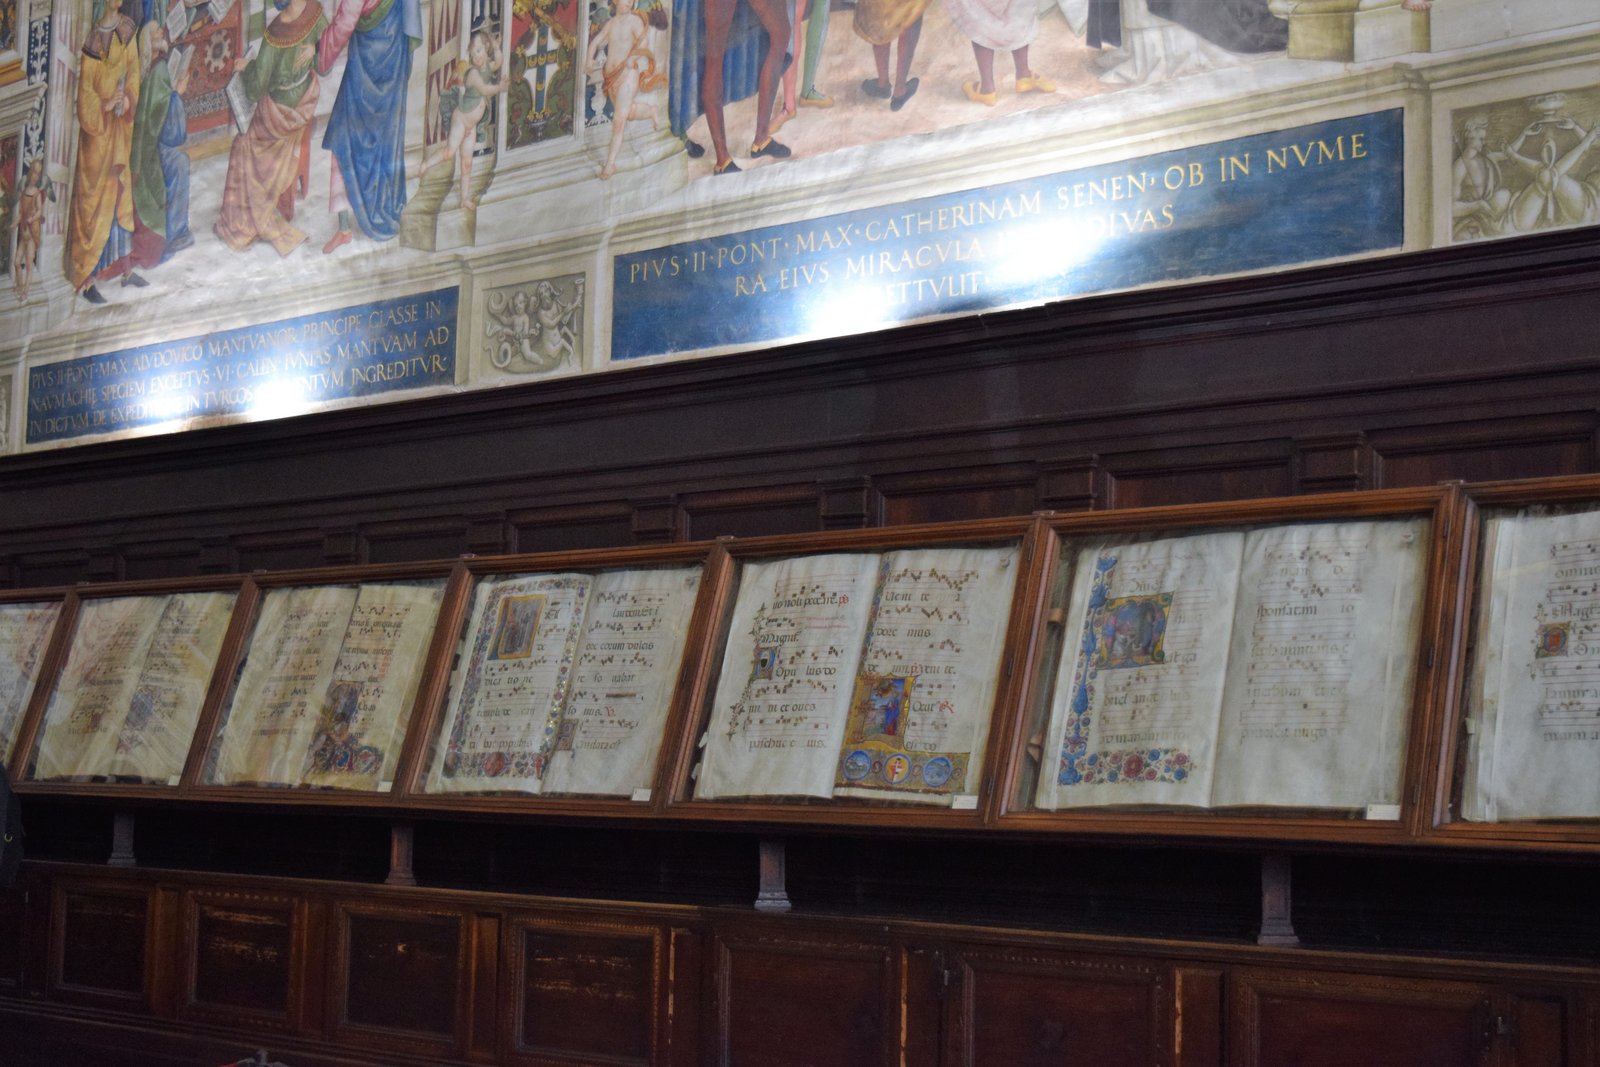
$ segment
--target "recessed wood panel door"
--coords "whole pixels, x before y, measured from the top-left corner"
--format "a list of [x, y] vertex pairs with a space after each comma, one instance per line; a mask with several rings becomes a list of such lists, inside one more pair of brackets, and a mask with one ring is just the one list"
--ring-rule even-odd
[[952, 953], [949, 967], [953, 986], [948, 1008], [946, 1063], [974, 1067], [1003, 1063], [1009, 1067], [1102, 1067], [1110, 1063], [1132, 1067], [1165, 1067], [1172, 1026], [1172, 986], [1165, 966], [1153, 962], [1092, 958], [1021, 948], [959, 948]]
[[510, 1031], [508, 1043], [517, 1063], [648, 1065], [662, 1060], [664, 1017], [664, 939], [658, 927], [596, 922], [573, 923], [519, 918], [509, 922], [506, 956], [508, 998], [502, 1009]]
[[150, 891], [142, 886], [116, 887], [95, 883], [62, 881], [53, 886], [49, 991], [53, 998], [116, 1003], [123, 1007], [148, 1008], [150, 999], [149, 944], [154, 907]]
[[472, 986], [466, 980], [469, 961], [469, 935], [461, 913], [375, 905], [337, 907], [338, 936], [332, 987], [336, 1039], [361, 1047], [380, 1047], [421, 1054], [458, 1054], [465, 1045], [466, 998]]
[[716, 1020], [714, 1061], [727, 1067], [864, 1067], [898, 1064], [898, 999], [889, 943], [799, 931], [792, 933], [723, 930], [717, 936], [715, 948]]
[[1494, 1063], [1495, 1034], [1492, 989], [1478, 984], [1383, 976], [1257, 970], [1235, 970], [1230, 985], [1229, 1063], [1242, 1067], [1484, 1067]]
[[303, 905], [295, 896], [234, 890], [200, 889], [186, 892], [183, 907], [184, 986], [180, 1011], [185, 1018], [285, 1030], [298, 1026], [304, 928]]

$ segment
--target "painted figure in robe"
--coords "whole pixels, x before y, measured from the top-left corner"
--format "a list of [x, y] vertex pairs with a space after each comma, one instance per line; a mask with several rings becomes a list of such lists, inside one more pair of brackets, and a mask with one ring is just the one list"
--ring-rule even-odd
[[246, 96], [257, 105], [247, 130], [234, 139], [230, 151], [221, 211], [213, 230], [234, 251], [242, 251], [258, 239], [268, 241], [281, 256], [286, 256], [306, 240], [307, 235], [292, 223], [294, 191], [320, 91], [320, 80], [314, 68], [317, 45], [328, 24], [319, 0], [289, 0], [275, 19], [266, 26], [262, 47], [256, 57], [235, 62]]
[[82, 48], [76, 103], [79, 134], [68, 221], [66, 273], [73, 288], [92, 304], [105, 302], [94, 281], [120, 277], [124, 285], [144, 286], [146, 282], [132, 270], [132, 235], [135, 225], [130, 164], [133, 130], [140, 90], [140, 67], [133, 21], [120, 13], [121, 0], [95, 0], [92, 24]]
[[187, 115], [182, 95], [187, 89], [194, 50], [184, 45], [168, 52], [164, 30], [151, 36], [152, 55], [144, 77], [134, 127], [131, 157], [136, 225], [133, 240], [133, 257], [138, 266], [153, 267], [194, 244], [189, 224], [190, 160], [182, 149], [188, 138]]
[[322, 249], [328, 254], [352, 239], [356, 226], [371, 240], [389, 241], [398, 234], [401, 216], [407, 201], [405, 163], [406, 95], [412, 67], [412, 52], [423, 40], [419, 0], [339, 0], [331, 22], [318, 41], [317, 71], [325, 77], [342, 54], [347, 63], [327, 123], [322, 146], [334, 154], [329, 205], [338, 215], [338, 230]]

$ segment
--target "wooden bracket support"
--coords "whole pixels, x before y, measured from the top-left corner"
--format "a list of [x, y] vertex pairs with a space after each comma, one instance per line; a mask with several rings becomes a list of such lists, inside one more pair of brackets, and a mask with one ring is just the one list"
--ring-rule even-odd
[[414, 828], [410, 823], [391, 823], [390, 832], [390, 869], [385, 881], [386, 885], [413, 886], [417, 884], [413, 868], [414, 846]]
[[762, 839], [759, 845], [759, 887], [754, 906], [759, 911], [789, 911], [792, 906], [786, 890], [786, 860], [785, 845], [783, 841]]
[[106, 864], [115, 867], [133, 867], [137, 865], [134, 850], [134, 830], [135, 820], [132, 811], [116, 811], [113, 817], [113, 839], [112, 848]]
[[1261, 877], [1261, 922], [1257, 941], [1260, 945], [1283, 946], [1298, 946], [1300, 942], [1293, 927], [1291, 915], [1292, 899], [1291, 862], [1287, 853], [1267, 853], [1262, 856]]

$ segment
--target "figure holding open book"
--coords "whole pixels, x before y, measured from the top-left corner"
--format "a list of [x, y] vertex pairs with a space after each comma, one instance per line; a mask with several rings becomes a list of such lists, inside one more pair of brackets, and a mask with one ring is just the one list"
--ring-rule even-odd
[[262, 48], [253, 58], [242, 58], [235, 64], [244, 93], [256, 107], [247, 129], [234, 139], [230, 152], [221, 212], [214, 230], [233, 250], [242, 251], [258, 239], [266, 240], [284, 257], [305, 241], [307, 235], [289, 221], [293, 214], [293, 185], [297, 176], [306, 132], [314, 120], [320, 86], [314, 65], [318, 40], [328, 24], [318, 0], [287, 0], [277, 18], [266, 27]]

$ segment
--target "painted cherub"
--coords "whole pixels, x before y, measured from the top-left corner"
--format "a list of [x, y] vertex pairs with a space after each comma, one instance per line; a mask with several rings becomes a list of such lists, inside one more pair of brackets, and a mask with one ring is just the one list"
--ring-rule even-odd
[[31, 283], [31, 276], [41, 241], [45, 199], [55, 200], [54, 185], [44, 180], [44, 158], [40, 155], [34, 157], [27, 169], [24, 182], [18, 194], [16, 228], [17, 236], [14, 266], [15, 295], [19, 302], [26, 301]]
[[[612, 105], [612, 129], [606, 162], [600, 172], [601, 179], [609, 179], [615, 172], [627, 121], [641, 119], [650, 121], [653, 129], [660, 127], [656, 108], [638, 99], [639, 95], [650, 92], [667, 84], [667, 77], [658, 71], [655, 57], [649, 46], [648, 36], [651, 25], [663, 30], [667, 25], [663, 6], [652, 7], [648, 20], [635, 10], [634, 0], [612, 0], [615, 15], [591, 38], [585, 68], [591, 76], [600, 70], [602, 90]], [[603, 69], [599, 57], [602, 47], [606, 52]]]
[[499, 42], [495, 35], [479, 29], [469, 38], [468, 59], [459, 69], [450, 86], [441, 94], [439, 103], [441, 116], [449, 125], [447, 140], [423, 161], [422, 174], [453, 156], [457, 157], [457, 172], [460, 204], [464, 209], [475, 210], [479, 203], [471, 196], [470, 185], [473, 153], [476, 147], [476, 127], [485, 114], [490, 97], [506, 92], [510, 82], [499, 76]]

